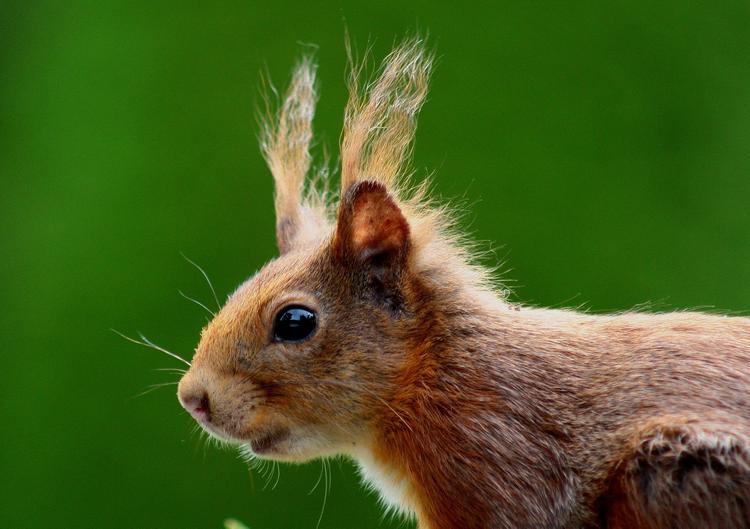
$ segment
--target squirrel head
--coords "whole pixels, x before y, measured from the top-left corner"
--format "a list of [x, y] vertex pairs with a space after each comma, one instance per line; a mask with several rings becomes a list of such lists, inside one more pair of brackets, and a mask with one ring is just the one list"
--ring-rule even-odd
[[276, 182], [276, 234], [280, 255], [238, 288], [203, 332], [190, 368], [178, 386], [179, 401], [211, 435], [248, 447], [257, 456], [282, 460], [302, 460], [351, 450], [374, 429], [408, 368], [409, 352], [435, 337], [440, 325], [431, 297], [436, 284], [446, 289], [477, 281], [479, 274], [467, 263], [463, 250], [449, 235], [446, 212], [427, 203], [422, 190], [407, 192], [402, 185], [419, 109], [425, 97], [432, 59], [418, 39], [409, 39], [388, 55], [376, 79], [370, 83], [358, 82], [359, 69], [353, 68], [341, 147], [341, 191], [337, 202], [329, 204], [325, 193], [305, 181], [311, 165], [309, 149], [316, 96], [314, 63], [305, 57], [296, 68], [281, 107], [266, 121], [260, 145]]

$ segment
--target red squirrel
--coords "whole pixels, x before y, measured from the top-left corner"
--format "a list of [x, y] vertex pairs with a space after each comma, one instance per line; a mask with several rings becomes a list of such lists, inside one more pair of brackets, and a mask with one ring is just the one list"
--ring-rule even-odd
[[418, 37], [396, 45], [372, 80], [363, 82], [361, 69], [353, 68], [341, 142], [341, 193], [333, 199], [315, 183], [326, 175], [313, 174], [309, 149], [316, 98], [315, 64], [307, 57], [298, 64], [280, 108], [266, 120], [260, 144], [275, 181], [276, 236], [280, 254], [238, 288], [202, 332], [191, 366], [178, 385], [179, 402], [210, 434], [243, 447], [259, 458], [295, 462], [337, 455], [350, 456], [387, 505], [417, 519], [420, 529], [750, 528], [750, 318], [689, 312], [594, 315], [568, 310], [533, 308], [510, 302], [485, 269], [476, 265], [448, 210], [429, 201], [424, 186], [408, 186], [409, 160], [418, 111], [426, 96], [433, 57]]

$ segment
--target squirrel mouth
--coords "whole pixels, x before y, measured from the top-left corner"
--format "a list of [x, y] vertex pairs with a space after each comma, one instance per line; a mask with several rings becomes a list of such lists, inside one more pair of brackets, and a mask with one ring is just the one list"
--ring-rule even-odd
[[253, 452], [260, 455], [271, 451], [276, 445], [290, 437], [290, 432], [288, 428], [284, 428], [265, 434], [250, 441], [249, 444]]

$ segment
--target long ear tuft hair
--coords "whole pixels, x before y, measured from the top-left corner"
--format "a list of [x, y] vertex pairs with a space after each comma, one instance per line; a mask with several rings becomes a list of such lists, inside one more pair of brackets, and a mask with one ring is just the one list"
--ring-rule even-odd
[[[409, 266], [438, 282], [457, 282], [475, 285], [483, 290], [496, 290], [489, 271], [477, 264], [477, 251], [456, 228], [454, 211], [429, 199], [427, 179], [410, 188], [410, 160], [418, 113], [426, 98], [434, 56], [426, 47], [423, 37], [415, 36], [403, 41], [386, 57], [376, 75], [370, 80], [366, 74], [365, 61], [355, 63], [348, 47], [350, 65], [349, 98], [346, 106], [341, 143], [341, 189], [339, 202], [328, 200], [326, 159], [318, 171], [312, 171], [310, 148], [313, 136], [312, 125], [316, 100], [316, 66], [311, 57], [303, 57], [294, 69], [291, 82], [277, 111], [268, 104], [262, 118], [261, 148], [275, 181], [276, 235], [281, 253], [331, 240], [335, 246], [340, 228], [332, 231], [332, 217], [338, 213], [339, 224], [345, 218], [346, 198], [354, 193], [372, 214], [364, 219], [374, 224], [399, 227], [396, 233], [408, 238], [407, 246], [394, 244], [401, 239], [389, 237], [386, 249], [409, 248]], [[372, 190], [366, 201], [357, 190]], [[368, 247], [363, 254], [370, 255], [372, 248]], [[381, 215], [391, 214], [390, 222]]]
[[429, 80], [435, 56], [426, 47], [424, 38], [414, 36], [404, 40], [385, 58], [377, 75], [370, 81], [364, 80], [365, 62], [356, 63], [348, 46], [350, 64], [349, 99], [346, 107], [341, 145], [341, 193], [342, 201], [360, 183], [373, 182], [384, 187], [392, 198], [408, 224], [411, 266], [437, 281], [446, 284], [452, 282], [474, 285], [484, 291], [498, 291], [490, 272], [477, 263], [481, 253], [457, 228], [455, 211], [444, 205], [438, 205], [428, 196], [429, 178], [410, 187], [410, 160], [418, 113], [427, 96]]
[[[310, 148], [313, 136], [312, 124], [317, 100], [316, 79], [317, 66], [309, 55], [299, 61], [293, 72], [292, 79], [281, 104], [275, 112], [271, 108], [266, 91], [266, 112], [261, 118], [261, 149], [275, 180], [276, 233], [278, 246], [281, 253], [289, 251], [293, 246], [308, 243], [320, 238], [320, 234], [328, 225], [324, 193], [317, 192], [316, 181], [305, 186], [305, 180], [312, 163]], [[317, 174], [317, 180], [325, 180], [327, 171], [325, 164]]]
[[433, 55], [426, 51], [423, 40], [417, 36], [407, 39], [395, 48], [386, 58], [376, 79], [369, 83], [362, 83], [363, 67], [355, 65], [349, 46], [350, 76], [349, 84], [350, 96], [346, 107], [341, 152], [342, 165], [341, 174], [341, 187], [342, 195], [356, 182], [364, 180], [376, 181], [393, 191], [407, 171], [410, 151], [416, 128], [418, 112], [426, 98], [433, 59]]

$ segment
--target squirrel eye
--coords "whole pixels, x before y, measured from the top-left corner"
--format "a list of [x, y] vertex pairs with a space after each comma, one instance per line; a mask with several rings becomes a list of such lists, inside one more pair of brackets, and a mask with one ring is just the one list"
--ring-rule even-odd
[[312, 335], [315, 330], [317, 325], [315, 313], [308, 309], [302, 306], [287, 306], [278, 313], [275, 320], [274, 331], [274, 337], [275, 341], [290, 342], [302, 341]]

